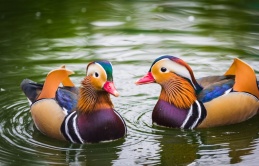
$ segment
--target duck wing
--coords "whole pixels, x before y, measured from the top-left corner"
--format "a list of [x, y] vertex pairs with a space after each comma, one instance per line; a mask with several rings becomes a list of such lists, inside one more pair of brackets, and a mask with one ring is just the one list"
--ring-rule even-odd
[[203, 102], [203, 103], [211, 101], [213, 99], [223, 95], [231, 91], [234, 84], [235, 83], [233, 77], [222, 77], [219, 79], [213, 81], [215, 82], [211, 82], [204, 87], [202, 91], [199, 92], [198, 96], [197, 96], [199, 101]]
[[233, 79], [234, 81], [235, 77], [236, 76], [230, 76], [232, 75], [227, 76], [223, 75], [219, 76], [218, 75], [216, 76], [210, 76], [202, 77], [198, 79], [197, 78], [197, 83], [204, 88], [211, 85], [212, 84], [223, 81], [224, 80], [229, 79]]
[[[77, 87], [73, 87], [65, 86], [63, 87], [59, 87], [57, 91], [56, 92], [55, 98], [58, 103], [62, 108], [67, 110], [67, 113], [69, 113], [75, 110], [77, 104], [78, 96], [78, 91], [79, 91]], [[38, 83], [35, 82], [29, 79], [24, 79], [21, 83], [20, 87], [28, 99], [30, 103], [30, 104], [36, 102], [38, 97], [40, 94], [42, 90], [44, 84]]]

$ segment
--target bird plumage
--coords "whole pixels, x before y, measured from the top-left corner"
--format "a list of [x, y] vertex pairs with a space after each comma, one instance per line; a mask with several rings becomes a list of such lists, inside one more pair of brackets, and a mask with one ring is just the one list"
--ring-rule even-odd
[[208, 102], [215, 98], [216, 98], [223, 95], [224, 94], [233, 87], [234, 83], [234, 78], [230, 76], [228, 77], [224, 77], [224, 79], [213, 82], [207, 86], [204, 86], [202, 91], [199, 91], [201, 92], [197, 94], [198, 100], [204, 102]]
[[[59, 87], [56, 92], [55, 96], [55, 100], [59, 103], [60, 106], [66, 109], [70, 112], [74, 109], [76, 108], [77, 100], [78, 98], [79, 88], [72, 86], [68, 86], [65, 84], [63, 84], [63, 87]], [[22, 91], [24, 92], [30, 103], [34, 103], [38, 98], [42, 90], [43, 86], [43, 84], [41, 83], [37, 83], [29, 79], [24, 79], [21, 83], [20, 88], [21, 86]]]
[[[118, 139], [126, 135], [126, 126], [124, 121], [117, 111], [115, 111], [109, 94], [116, 96], [119, 95], [113, 83], [112, 66], [110, 62], [106, 61], [96, 61], [88, 64], [86, 71], [86, 77], [83, 79], [79, 88], [76, 88], [68, 76], [74, 72], [67, 70], [63, 65], [61, 68], [51, 71], [47, 76], [44, 84], [39, 84], [27, 79], [23, 80], [21, 84], [21, 88], [32, 104], [31, 105], [30, 109], [35, 126], [44, 134], [57, 139], [63, 140], [67, 140], [74, 143], [98, 142]], [[62, 83], [63, 87], [59, 87], [60, 83]]]
[[183, 128], [210, 127], [238, 123], [248, 119], [257, 114], [259, 106], [258, 100], [259, 96], [258, 83], [253, 69], [247, 64], [239, 59], [235, 59], [232, 65], [223, 76], [211, 76], [202, 78], [196, 80], [192, 70], [186, 62], [174, 56], [166, 55], [158, 58], [153, 62], [149, 71], [146, 75], [138, 80], [135, 84], [142, 84], [155, 82], [161, 85], [162, 89], [157, 103], [154, 108], [152, 115], [153, 122], [163, 126]]

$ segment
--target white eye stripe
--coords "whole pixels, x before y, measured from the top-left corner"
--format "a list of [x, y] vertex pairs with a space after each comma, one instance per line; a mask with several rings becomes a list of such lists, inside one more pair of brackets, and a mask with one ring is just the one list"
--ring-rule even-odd
[[[95, 77], [100, 77], [101, 74], [104, 74], [106, 79], [107, 79], [107, 75], [105, 71], [101, 65], [97, 63], [94, 63], [90, 65], [87, 70], [87, 75], [86, 73], [87, 76], [92, 75]], [[96, 76], [96, 72], [97, 74], [99, 76]]]
[[166, 59], [162, 59], [159, 61], [158, 62], [162, 61], [161, 62], [161, 65], [160, 70], [163, 67], [167, 69], [167, 70], [175, 73], [184, 77], [191, 79], [191, 76], [189, 72], [186, 68], [186, 67], [179, 64], [167, 58]]
[[176, 74], [186, 78], [190, 80], [193, 86], [195, 87], [193, 82], [189, 71], [186, 67], [179, 64], [167, 58], [163, 59], [162, 59], [157, 62], [160, 66], [161, 64], [160, 70], [161, 72], [161, 68], [164, 67], [168, 70], [165, 72], [171, 72], [169, 71], [176, 73]]
[[87, 72], [87, 76], [94, 74], [96, 71], [99, 71], [98, 66], [95, 65], [97, 64], [91, 64], [88, 68]]
[[191, 77], [189, 71], [186, 69], [187, 68], [177, 63], [172, 61], [170, 67], [169, 65], [169, 70], [173, 71], [175, 73], [191, 80]]

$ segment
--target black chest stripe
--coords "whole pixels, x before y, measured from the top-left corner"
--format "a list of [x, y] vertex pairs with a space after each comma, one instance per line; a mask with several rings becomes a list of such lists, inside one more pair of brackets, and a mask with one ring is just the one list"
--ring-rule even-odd
[[84, 143], [84, 142], [79, 133], [76, 122], [77, 116], [76, 112], [75, 111], [65, 117], [65, 119], [62, 124], [61, 129], [61, 131], [65, 138], [69, 141], [73, 143]]
[[203, 103], [196, 100], [191, 106], [185, 119], [182, 125], [181, 124], [181, 128], [186, 129], [192, 129], [198, 126], [206, 117], [207, 113], [205, 108], [203, 104], [201, 104]]

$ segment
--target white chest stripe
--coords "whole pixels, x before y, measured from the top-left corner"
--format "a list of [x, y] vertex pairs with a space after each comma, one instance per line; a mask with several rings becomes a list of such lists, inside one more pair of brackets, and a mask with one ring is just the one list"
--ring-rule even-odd
[[205, 108], [197, 99], [191, 106], [189, 110], [188, 109], [188, 113], [180, 128], [185, 129], [192, 129], [198, 126], [199, 123], [206, 117], [207, 113]]
[[197, 100], [195, 101], [198, 107], [198, 117], [191, 127], [191, 129], [192, 129], [197, 126], [199, 119], [200, 121], [201, 115], [201, 109], [200, 104]]
[[74, 112], [72, 113], [66, 118], [65, 123], [65, 131], [68, 137], [71, 142], [76, 143], [72, 138], [69, 133], [68, 128], [68, 122], [71, 116], [77, 112]]
[[76, 136], [77, 136], [81, 143], [84, 143], [84, 141], [81, 137], [79, 133], [78, 129], [76, 125], [76, 121], [77, 115], [73, 118], [73, 128], [75, 132]]
[[180, 128], [184, 129], [186, 124], [191, 116], [192, 116], [193, 112], [193, 106], [192, 104], [189, 110], [188, 114]]

